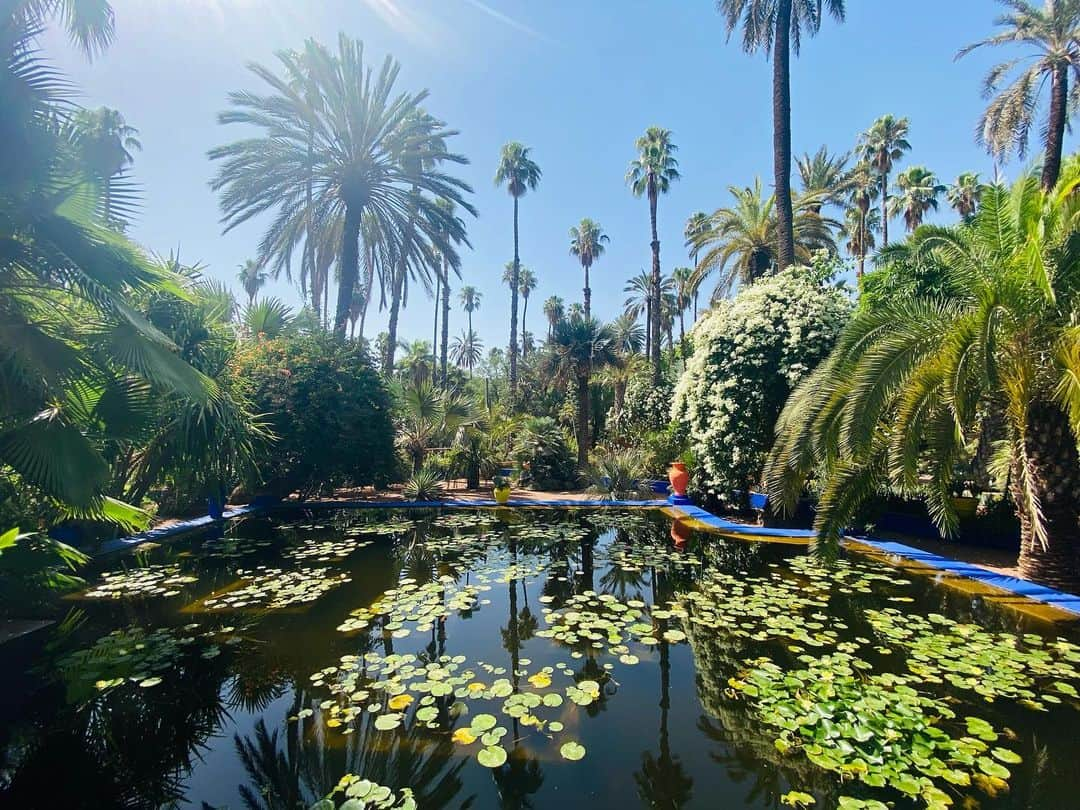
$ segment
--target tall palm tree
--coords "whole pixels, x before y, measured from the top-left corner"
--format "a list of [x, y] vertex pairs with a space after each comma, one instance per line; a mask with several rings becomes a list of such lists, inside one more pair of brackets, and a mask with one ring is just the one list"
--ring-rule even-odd
[[[359, 273], [359, 238], [364, 211], [372, 211], [383, 233], [398, 234], [399, 248], [407, 258], [418, 249], [407, 236], [417, 231], [427, 240], [455, 256], [451, 242], [466, 241], [462, 222], [435, 204], [442, 197], [475, 215], [475, 209], [462, 196], [472, 190], [462, 181], [432, 167], [439, 162], [466, 163], [466, 159], [439, 146], [453, 133], [415, 114], [427, 93], [394, 93], [399, 67], [389, 56], [376, 72], [365, 66], [362, 43], [342, 34], [335, 53], [311, 39], [305, 43], [302, 66], [293, 52], [278, 52], [282, 76], [256, 63], [250, 69], [272, 90], [268, 96], [244, 91], [230, 94], [231, 109], [218, 116], [222, 124], [241, 123], [263, 130], [261, 134], [211, 150], [210, 159], [222, 162], [211, 187], [219, 192], [226, 232], [267, 210], [276, 212], [261, 242], [259, 260], [285, 262], [306, 233], [309, 217], [305, 197], [309, 177], [314, 178], [314, 220], [316, 233], [340, 233], [340, 244], [334, 252], [340, 272], [334, 332], [343, 338]], [[317, 109], [311, 109], [299, 88], [311, 81], [322, 101]], [[315, 134], [311, 160], [308, 156], [308, 132]]]
[[889, 176], [895, 162], [912, 148], [907, 140], [909, 123], [907, 118], [896, 118], [889, 113], [876, 120], [860, 138], [860, 147], [862, 158], [876, 174], [879, 185], [883, 248], [888, 246], [888, 226], [889, 210], [888, 199]]
[[[998, 0], [1009, 9], [994, 22], [1003, 31], [962, 49], [957, 54], [958, 59], [983, 46], [1010, 46], [1010, 59], [991, 68], [984, 82], [984, 96], [991, 101], [980, 119], [977, 140], [998, 160], [1014, 149], [1022, 159], [1027, 151], [1030, 133], [1042, 105], [1040, 95], [1049, 83], [1049, 98], [1042, 134], [1044, 151], [1042, 186], [1048, 192], [1056, 183], [1060, 172], [1064, 136], [1080, 80], [1080, 4], [1072, 0], [1045, 0], [1042, 8], [1024, 0]], [[1012, 51], [1017, 44], [1027, 49], [1021, 70], [1007, 86], [1002, 86], [1022, 59], [1013, 58]], [[1070, 97], [1070, 74], [1073, 84]]]
[[[775, 206], [775, 194], [765, 198], [760, 178], [751, 186], [741, 188], [733, 186], [728, 188], [735, 201], [733, 206], [719, 209], [710, 217], [708, 228], [699, 235], [695, 244], [703, 253], [695, 270], [695, 283], [699, 284], [715, 271], [720, 273], [713, 298], [725, 296], [737, 283], [748, 284], [779, 269], [779, 220]], [[814, 252], [821, 249], [836, 252], [833, 229], [839, 229], [840, 222], [815, 214], [812, 209], [820, 200], [816, 195], [796, 197], [794, 208], [795, 258], [808, 264]]]
[[90, 59], [103, 52], [111, 43], [115, 33], [115, 16], [110, 3], [103, 0], [19, 0], [6, 8], [17, 26], [36, 25], [50, 18], [60, 19], [69, 38]]
[[823, 8], [841, 23], [845, 17], [845, 0], [717, 0], [717, 8], [725, 18], [728, 38], [741, 24], [743, 49], [748, 53], [762, 51], [773, 60], [774, 179], [778, 226], [778, 263], [781, 271], [796, 261], [793, 204], [791, 189], [791, 135], [790, 56], [792, 51], [798, 56], [803, 36], [813, 36], [820, 30]]
[[588, 465], [588, 454], [591, 447], [589, 417], [591, 412], [590, 393], [590, 380], [593, 373], [616, 363], [618, 359], [610, 330], [594, 319], [572, 316], [556, 324], [552, 338], [548, 345], [543, 370], [551, 378], [565, 385], [573, 385], [576, 393], [576, 431], [578, 447], [577, 458], [579, 467], [584, 468]]
[[[880, 229], [882, 222], [880, 214], [872, 205], [879, 189], [876, 175], [869, 163], [864, 158], [855, 166], [850, 175], [849, 207], [845, 214], [845, 231], [849, 237], [849, 250], [854, 246], [853, 255], [858, 257], [857, 278], [861, 279], [864, 273], [866, 256], [874, 246], [873, 231]], [[856, 227], [852, 229], [853, 216]]]
[[548, 339], [550, 340], [553, 332], [554, 326], [565, 316], [564, 300], [558, 296], [552, 296], [545, 300], [543, 307], [544, 314], [548, 322]]
[[522, 266], [519, 270], [518, 286], [523, 305], [521, 323], [523, 355], [528, 353], [528, 343], [525, 339], [526, 331], [526, 320], [529, 297], [535, 289], [537, 285], [537, 280], [535, 275], [531, 269]]
[[872, 208], [862, 211], [857, 207], [851, 207], [846, 210], [841, 236], [846, 237], [846, 248], [850, 255], [857, 259], [857, 278], [860, 279], [864, 276], [865, 258], [875, 248], [875, 233], [880, 231], [880, 214], [877, 208]]
[[134, 152], [141, 151], [142, 145], [138, 138], [138, 130], [127, 123], [119, 111], [105, 107], [93, 110], [79, 109], [72, 118], [75, 142], [83, 161], [89, 168], [93, 176], [103, 182], [104, 216], [107, 222], [114, 223], [117, 206], [131, 206], [131, 194], [117, 198], [113, 191], [117, 184], [109, 181], [121, 176], [134, 162]]
[[643, 136], [639, 137], [635, 144], [639, 156], [631, 162], [626, 176], [626, 180], [635, 196], [646, 196], [649, 204], [652, 259], [651, 279], [653, 304], [650, 308], [649, 332], [654, 384], [659, 386], [661, 378], [660, 343], [660, 291], [661, 285], [660, 244], [657, 229], [657, 205], [659, 195], [668, 191], [672, 182], [679, 179], [678, 162], [674, 155], [678, 148], [671, 140], [671, 131], [654, 126], [648, 128]]
[[586, 318], [591, 317], [591, 291], [589, 275], [591, 267], [595, 260], [603, 254], [605, 244], [610, 241], [608, 236], [604, 234], [600, 224], [588, 218], [583, 218], [579, 224], [570, 229], [570, 254], [578, 258], [584, 271], [585, 281], [583, 291], [584, 314]]
[[267, 274], [265, 270], [258, 262], [248, 259], [239, 268], [238, 279], [248, 297], [248, 305], [251, 306], [260, 289], [266, 284]]
[[685, 352], [685, 330], [684, 313], [690, 304], [692, 297], [693, 280], [695, 276], [692, 268], [686, 267], [677, 267], [672, 270], [671, 276], [672, 284], [675, 290], [676, 309], [680, 330], [680, 345]]
[[459, 299], [468, 317], [468, 333], [473, 333], [472, 316], [473, 312], [480, 308], [482, 293], [474, 287], [470, 285], [463, 285], [459, 292]]
[[629, 279], [624, 287], [624, 292], [629, 294], [624, 303], [624, 313], [635, 320], [645, 315], [645, 356], [651, 359], [652, 335], [652, 314], [654, 301], [651, 275], [649, 271], [641, 270], [639, 274]]
[[[444, 388], [448, 383], [447, 368], [449, 336], [450, 286], [449, 272], [452, 266], [456, 273], [460, 278], [460, 267], [451, 263], [451, 257], [440, 252], [441, 266], [441, 278], [442, 316], [441, 342], [439, 354], [440, 372], [440, 378]], [[452, 216], [454, 213], [454, 207], [452, 202], [444, 198], [436, 202]]]
[[518, 142], [509, 142], [502, 147], [500, 161], [494, 178], [496, 186], [506, 185], [508, 192], [513, 197], [513, 223], [514, 247], [513, 270], [511, 284], [511, 313], [509, 359], [510, 393], [512, 401], [516, 396], [517, 386], [517, 313], [519, 289], [518, 275], [520, 267], [519, 242], [519, 201], [529, 190], [536, 190], [542, 175], [541, 169], [530, 157], [530, 148]]
[[891, 215], [903, 214], [906, 227], [909, 232], [921, 225], [926, 214], [931, 210], [937, 210], [939, 196], [946, 190], [945, 186], [937, 182], [936, 176], [924, 166], [911, 166], [898, 174], [896, 184], [897, 194], [890, 200], [889, 211]]
[[473, 370], [480, 362], [483, 350], [483, 342], [471, 328], [454, 338], [450, 350], [450, 355], [454, 363], [458, 366], [468, 370], [470, 379], [473, 375]]
[[806, 153], [795, 161], [804, 195], [814, 195], [818, 200], [812, 209], [815, 213], [819, 213], [824, 205], [841, 205], [850, 187], [850, 173], [846, 166], [850, 158], [850, 153], [830, 155], [827, 148], [824, 144], [814, 155]]
[[1020, 575], [1071, 589], [1080, 579], [1080, 455], [1080, 340], [1074, 309], [1080, 297], [1076, 232], [1080, 164], [1067, 165], [1052, 194], [1045, 193], [1035, 172], [1021, 179], [1012, 191], [997, 185], [985, 188], [980, 208], [971, 219], [951, 228], [920, 228], [903, 254], [933, 263], [951, 294], [906, 298], [859, 313], [848, 324], [832, 354], [795, 389], [777, 425], [777, 439], [766, 472], [771, 497], [786, 506], [793, 506], [809, 474], [825, 484], [815, 523], [820, 543], [831, 550], [861, 502], [887, 482], [906, 491], [921, 491], [936, 523], [948, 533], [958, 525], [949, 487], [956, 466], [989, 424], [1021, 525]]
[[946, 193], [946, 198], [949, 204], [962, 218], [966, 219], [972, 216], [978, 208], [983, 186], [978, 173], [964, 172], [959, 175], [956, 180], [948, 189]]
[[[691, 261], [691, 267], [697, 267], [700, 250], [697, 246], [700, 237], [708, 227], [709, 218], [706, 213], [699, 211], [690, 215], [684, 229], [685, 244], [688, 249], [688, 256]], [[696, 282], [693, 286], [693, 318], [696, 323], [698, 315], [698, 296], [700, 284]]]
[[619, 362], [609, 368], [607, 376], [613, 387], [613, 412], [617, 417], [623, 409], [627, 382], [640, 372], [643, 361], [641, 353], [644, 346], [646, 331], [640, 324], [635, 316], [624, 312], [609, 325], [614, 349]]

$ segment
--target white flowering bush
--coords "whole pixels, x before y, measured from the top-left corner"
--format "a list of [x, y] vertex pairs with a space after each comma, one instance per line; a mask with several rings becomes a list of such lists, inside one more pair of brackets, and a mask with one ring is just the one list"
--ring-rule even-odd
[[798, 266], [742, 289], [734, 298], [722, 301], [698, 321], [692, 333], [695, 351], [676, 387], [671, 414], [689, 433], [691, 447], [697, 458], [695, 489], [712, 489], [723, 496], [736, 489], [745, 491], [757, 484], [773, 438], [774, 424], [793, 386], [828, 354], [853, 307], [845, 291], [822, 282], [819, 275]]

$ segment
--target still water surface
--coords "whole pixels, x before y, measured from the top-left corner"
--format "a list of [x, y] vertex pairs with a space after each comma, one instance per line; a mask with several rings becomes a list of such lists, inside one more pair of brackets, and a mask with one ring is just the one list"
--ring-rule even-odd
[[[14, 807], [308, 808], [352, 773], [397, 791], [411, 789], [420, 808], [777, 807], [812, 795], [816, 808], [899, 807], [1080, 808], [1080, 709], [1075, 701], [1080, 653], [1071, 630], [1030, 621], [883, 565], [854, 559], [827, 570], [808, 561], [802, 548], [692, 534], [683, 548], [674, 547], [671, 521], [658, 513], [609, 510], [339, 511], [281, 513], [231, 524], [224, 536], [201, 535], [110, 564], [112, 571], [95, 573], [64, 623], [3, 663], [6, 684], [0, 717], [0, 805]], [[888, 737], [902, 753], [896, 757], [880, 746]]]

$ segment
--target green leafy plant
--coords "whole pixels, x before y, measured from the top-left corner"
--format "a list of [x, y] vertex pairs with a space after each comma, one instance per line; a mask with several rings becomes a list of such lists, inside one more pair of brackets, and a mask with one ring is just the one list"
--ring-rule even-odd
[[539, 490], [559, 490], [573, 488], [577, 482], [576, 465], [561, 428], [555, 420], [545, 416], [527, 420], [520, 431], [514, 453], [515, 459], [522, 472], [518, 483], [523, 487]]
[[430, 465], [425, 465], [411, 475], [404, 484], [402, 492], [404, 497], [409, 500], [424, 501], [436, 501], [444, 496], [445, 484], [438, 469]]
[[81, 587], [85, 581], [73, 573], [88, 561], [89, 557], [69, 545], [39, 533], [20, 533], [17, 527], [0, 534], [0, 611], [7, 613], [17, 610], [25, 616], [26, 609], [43, 605], [53, 595]]
[[384, 485], [399, 476], [399, 464], [395, 450], [390, 394], [362, 347], [355, 343], [342, 343], [324, 335], [307, 335], [258, 342], [241, 348], [231, 365], [231, 379], [256, 412], [264, 413], [276, 438], [261, 464], [258, 478], [248, 482], [251, 487], [283, 494], [296, 490], [305, 495], [343, 485]]
[[774, 424], [792, 388], [828, 354], [851, 309], [844, 292], [808, 276], [806, 268], [797, 268], [760, 281], [741, 290], [733, 299], [721, 301], [700, 320], [694, 331], [695, 353], [676, 389], [673, 416], [688, 429], [690, 443], [697, 455], [696, 486], [712, 488], [723, 497], [735, 489], [747, 493], [758, 481], [771, 443]]
[[645, 485], [646, 478], [646, 470], [641, 452], [633, 449], [617, 450], [606, 450], [598, 447], [591, 460], [589, 475], [591, 482], [588, 491], [604, 500], [620, 500], [654, 497]]

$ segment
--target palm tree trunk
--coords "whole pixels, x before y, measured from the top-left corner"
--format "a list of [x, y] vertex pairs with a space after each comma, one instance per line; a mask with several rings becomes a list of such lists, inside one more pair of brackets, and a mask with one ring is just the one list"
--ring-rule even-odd
[[[439, 326], [439, 321], [441, 306], [441, 286], [442, 282], [441, 271], [437, 269], [436, 274], [436, 284], [435, 293], [433, 299], [435, 304], [434, 315], [432, 352], [433, 364], [436, 362], [438, 346]], [[437, 370], [433, 367], [433, 379]]]
[[589, 435], [590, 394], [588, 377], [580, 374], [577, 378], [577, 428], [578, 450], [577, 459], [579, 468], [584, 469], [588, 464], [588, 456], [590, 440]]
[[343, 229], [340, 270], [341, 274], [333, 333], [340, 339], [344, 339], [346, 324], [351, 306], [352, 294], [358, 280], [359, 238], [362, 212], [359, 206], [347, 204]]
[[779, 0], [777, 6], [773, 69], [774, 166], [776, 206], [778, 233], [778, 269], [783, 270], [795, 262], [793, 226], [793, 215], [790, 182], [791, 162], [791, 128], [790, 73], [789, 66], [790, 58], [791, 0]]
[[519, 198], [515, 195], [514, 200], [513, 229], [514, 233], [514, 255], [511, 285], [511, 313], [509, 357], [510, 396], [511, 406], [515, 402], [517, 387], [517, 319], [519, 272], [520, 268], [519, 255]]
[[415, 223], [419, 207], [415, 201], [415, 196], [418, 192], [415, 186], [412, 191], [414, 199], [402, 245], [401, 253], [393, 280], [390, 312], [388, 326], [388, 340], [384, 365], [384, 373], [389, 375], [393, 372], [397, 341], [397, 330], [405, 276], [407, 269], [407, 260], [414, 236]]
[[449, 278], [448, 274], [449, 268], [444, 258], [443, 263], [442, 314], [442, 327], [440, 357], [440, 370], [443, 389], [448, 386], [448, 350], [450, 302]]
[[[328, 329], [329, 309], [329, 288], [330, 268], [329, 264], [324, 271], [323, 288], [323, 299], [324, 329]], [[350, 308], [351, 306], [351, 290], [350, 292]], [[358, 250], [357, 257], [358, 259]]]
[[373, 288], [375, 261], [375, 250], [374, 245], [365, 246], [368, 253], [368, 261], [365, 268], [365, 274], [363, 284], [363, 303], [360, 314], [359, 329], [359, 339], [363, 341], [366, 319], [366, 315], [369, 305]]
[[528, 295], [523, 295], [522, 300], [523, 304], [521, 321], [522, 343], [522, 357], [524, 357], [527, 351], [527, 347], [525, 342], [526, 324], [527, 309], [529, 300]]
[[[313, 128], [309, 126], [307, 132], [307, 167], [305, 186], [306, 220], [305, 225], [306, 229], [305, 246], [305, 261], [306, 268], [302, 273], [302, 278], [305, 272], [313, 276], [314, 272], [313, 207]], [[314, 307], [318, 312], [318, 305]]]
[[651, 358], [652, 334], [652, 297], [650, 292], [646, 302], [646, 316], [647, 324], [646, 332], [645, 353], [646, 357]]
[[695, 289], [693, 297], [693, 321], [695, 324], [698, 317], [698, 307], [699, 291]]
[[586, 263], [584, 266], [585, 284], [583, 290], [584, 313], [586, 319], [591, 318], [591, 294], [589, 272], [589, 267]]
[[1064, 412], [1053, 404], [1035, 404], [1029, 410], [1025, 447], [1029, 462], [1029, 476], [1035, 496], [1041, 505], [1047, 536], [1046, 547], [1035, 537], [1032, 517], [1025, 507], [1026, 499], [1022, 496], [1021, 483], [1023, 479], [1015, 463], [1010, 485], [1021, 526], [1021, 546], [1018, 564], [1022, 577], [1074, 592], [1080, 582], [1080, 456], [1077, 451], [1077, 443]]
[[880, 180], [881, 202], [882, 236], [882, 246], [887, 247], [889, 243], [888, 230], [888, 213], [887, 206], [888, 174], [882, 172]]
[[649, 329], [651, 340], [651, 357], [653, 369], [653, 385], [658, 386], [661, 380], [661, 350], [660, 346], [661, 326], [661, 289], [660, 244], [657, 232], [657, 201], [658, 194], [654, 180], [650, 177], [649, 186], [649, 195], [652, 257], [651, 278], [651, 308]]
[[1056, 185], [1060, 172], [1064, 133], [1067, 121], [1068, 93], [1068, 66], [1060, 63], [1054, 70], [1052, 78], [1050, 109], [1046, 140], [1046, 148], [1041, 183], [1044, 191], [1049, 191]]
[[613, 387], [614, 393], [613, 409], [616, 419], [620, 415], [624, 405], [627, 381], [620, 377], [615, 379]]
[[685, 348], [685, 335], [684, 314], [684, 310], [680, 308], [679, 314], [680, 336], [680, 347]]

